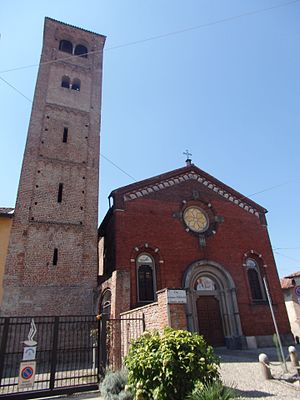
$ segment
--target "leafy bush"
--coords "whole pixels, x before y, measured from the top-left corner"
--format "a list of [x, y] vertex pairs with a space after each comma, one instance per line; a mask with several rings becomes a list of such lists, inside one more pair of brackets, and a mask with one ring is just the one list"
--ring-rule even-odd
[[127, 381], [128, 379], [126, 370], [121, 370], [116, 372], [108, 371], [105, 376], [105, 377], [100, 386], [101, 394], [105, 400], [131, 400], [133, 397], [132, 393], [129, 392], [126, 387]]
[[192, 394], [187, 397], [188, 400], [228, 400], [236, 398], [236, 396], [235, 392], [233, 388], [223, 386], [222, 382], [218, 380], [210, 384], [207, 384], [202, 387], [197, 387], [193, 390]]
[[163, 335], [156, 332], [152, 333], [145, 333], [138, 339], [131, 344], [128, 355], [125, 359], [125, 364], [128, 370], [128, 382], [131, 388], [135, 392], [136, 400], [183, 400], [193, 389], [196, 382], [208, 384], [219, 378], [218, 366], [219, 362], [218, 358], [214, 355], [212, 347], [207, 345], [202, 336], [186, 331], [166, 328]]

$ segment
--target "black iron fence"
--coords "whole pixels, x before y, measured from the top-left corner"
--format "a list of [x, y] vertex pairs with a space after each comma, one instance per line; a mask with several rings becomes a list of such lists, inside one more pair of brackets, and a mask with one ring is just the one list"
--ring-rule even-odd
[[[99, 381], [99, 323], [94, 316], [62, 316], [58, 317], [0, 317], [0, 399], [22, 399], [97, 389]], [[20, 368], [27, 364], [21, 361], [25, 358], [24, 354], [24, 347], [36, 347], [36, 354], [33, 362], [35, 371], [31, 370], [32, 361], [28, 361], [28, 367], [21, 376]], [[29, 340], [32, 326], [37, 327], [33, 342]], [[35, 372], [34, 383], [30, 384], [30, 374]], [[28, 378], [29, 385], [25, 385]]]

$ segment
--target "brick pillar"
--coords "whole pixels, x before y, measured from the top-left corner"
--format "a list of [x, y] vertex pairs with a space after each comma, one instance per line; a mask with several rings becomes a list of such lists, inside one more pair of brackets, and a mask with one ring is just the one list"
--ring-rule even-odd
[[161, 321], [162, 326], [170, 326], [171, 328], [178, 329], [186, 330], [187, 328], [186, 308], [186, 304], [168, 304], [168, 298], [167, 294], [169, 289], [164, 289], [157, 292], [158, 312], [158, 317]]

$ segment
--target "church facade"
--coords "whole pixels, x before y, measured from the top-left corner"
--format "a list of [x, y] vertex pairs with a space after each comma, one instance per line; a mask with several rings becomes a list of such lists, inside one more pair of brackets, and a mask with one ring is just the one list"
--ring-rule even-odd
[[101, 311], [115, 318], [144, 317], [147, 329], [161, 329], [167, 325], [178, 328], [199, 332], [213, 345], [241, 348], [271, 345], [274, 328], [263, 282], [264, 276], [268, 284], [280, 333], [285, 340], [290, 341], [290, 328], [269, 238], [264, 208], [201, 170], [189, 161], [185, 167], [114, 190], [110, 196], [112, 204], [99, 229], [99, 236], [104, 242], [104, 258], [100, 305]]

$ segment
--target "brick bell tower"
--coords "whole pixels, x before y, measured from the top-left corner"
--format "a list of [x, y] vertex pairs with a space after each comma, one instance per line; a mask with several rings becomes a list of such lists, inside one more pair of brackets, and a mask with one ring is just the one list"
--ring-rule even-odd
[[22, 168], [4, 278], [4, 295], [1, 310], [1, 315], [46, 315], [85, 314], [94, 312], [94, 290], [97, 285], [97, 233], [98, 211], [100, 116], [103, 48], [105, 41], [104, 36], [65, 24], [50, 18], [45, 18], [43, 46]]

